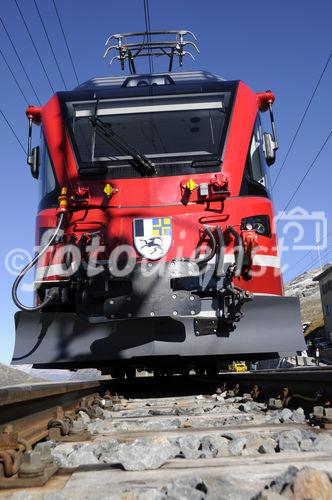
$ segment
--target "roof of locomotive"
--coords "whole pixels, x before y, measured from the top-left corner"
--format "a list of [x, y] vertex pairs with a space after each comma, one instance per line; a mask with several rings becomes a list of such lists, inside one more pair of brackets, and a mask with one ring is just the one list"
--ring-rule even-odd
[[239, 82], [238, 80], [234, 81], [226, 80], [219, 76], [205, 71], [192, 71], [190, 72], [158, 73], [152, 74], [139, 74], [119, 76], [97, 77], [91, 79], [81, 84], [70, 91], [62, 91], [57, 93], [61, 102], [97, 99], [140, 97], [141, 96], [192, 93], [221, 92], [232, 91], [236, 89]]
[[115, 76], [97, 77], [90, 79], [76, 87], [73, 91], [92, 90], [105, 90], [117, 88], [130, 87], [130, 82], [133, 81], [139, 82], [145, 79], [152, 78], [156, 79], [161, 78], [165, 79], [167, 83], [180, 84], [195, 84], [211, 82], [220, 82], [225, 81], [225, 79], [212, 73], [204, 71], [194, 71], [186, 72], [182, 72], [160, 73], [127, 75]]

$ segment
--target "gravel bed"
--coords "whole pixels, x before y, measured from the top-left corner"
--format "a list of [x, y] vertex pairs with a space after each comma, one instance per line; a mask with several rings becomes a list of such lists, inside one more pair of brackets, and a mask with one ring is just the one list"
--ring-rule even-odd
[[257, 456], [263, 454], [273, 454], [287, 452], [327, 452], [332, 454], [332, 435], [318, 434], [312, 430], [295, 428], [290, 430], [279, 432], [265, 432], [260, 434], [249, 432], [237, 437], [236, 433], [205, 434], [198, 436], [193, 433], [180, 434], [175, 437], [170, 438], [160, 435], [144, 437], [125, 442], [121, 442], [113, 438], [105, 438], [102, 442], [69, 444], [59, 444], [53, 443], [52, 454], [57, 464], [62, 467], [74, 467], [86, 464], [121, 464], [125, 470], [151, 470], [159, 468], [169, 460], [177, 458], [190, 459], [199, 459], [234, 456]]
[[0, 363], [0, 387], [16, 385], [28, 383], [30, 384], [34, 383], [45, 382], [45, 379], [33, 377], [24, 372], [20, 370], [4, 364]]
[[223, 478], [206, 478], [201, 475], [190, 476], [172, 481], [166, 481], [161, 486], [142, 484], [125, 484], [113, 485], [103, 482], [90, 488], [82, 483], [80, 487], [66, 487], [62, 490], [41, 494], [30, 493], [27, 489], [13, 494], [8, 497], [12, 500], [66, 500], [70, 498], [74, 500], [213, 500], [305, 500], [330, 500], [332, 496], [332, 477], [331, 473], [308, 467], [299, 468], [290, 466], [265, 484], [264, 488], [257, 488], [252, 483], [244, 484]]

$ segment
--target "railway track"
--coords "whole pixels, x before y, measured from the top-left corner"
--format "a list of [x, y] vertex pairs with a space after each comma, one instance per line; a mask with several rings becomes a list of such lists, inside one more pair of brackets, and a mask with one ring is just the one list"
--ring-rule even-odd
[[[32, 499], [93, 498], [153, 499], [168, 498], [281, 498], [273, 495], [289, 493], [287, 498], [332, 498], [332, 478], [331, 381], [332, 371], [329, 367], [223, 374], [212, 379], [200, 377], [139, 377], [133, 380], [105, 380], [93, 382], [50, 383], [0, 388], [0, 498], [10, 498], [19, 492]], [[300, 497], [299, 491], [305, 484], [307, 496]]]

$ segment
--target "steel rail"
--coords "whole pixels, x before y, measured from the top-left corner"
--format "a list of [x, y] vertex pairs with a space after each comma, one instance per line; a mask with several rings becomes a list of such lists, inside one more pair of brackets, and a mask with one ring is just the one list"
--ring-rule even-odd
[[0, 433], [6, 431], [8, 426], [31, 446], [48, 436], [48, 423], [59, 415], [59, 409], [62, 413], [76, 410], [83, 397], [91, 400], [95, 395], [101, 392], [103, 384], [100, 380], [95, 382], [71, 382], [30, 384], [4, 387], [0, 388]]
[[241, 390], [245, 390], [251, 387], [255, 384], [259, 384], [268, 393], [273, 391], [277, 391], [283, 387], [287, 386], [294, 392], [300, 392], [305, 396], [309, 397], [317, 391], [322, 390], [325, 397], [332, 398], [332, 367], [297, 367], [288, 369], [269, 369], [237, 373], [235, 372], [223, 373], [217, 376], [215, 381], [224, 381], [229, 385], [237, 383], [241, 385]]
[[[119, 391], [126, 395], [131, 396], [144, 393], [170, 393], [169, 377], [153, 378], [140, 377], [133, 380], [108, 380], [88, 382], [45, 383], [6, 387], [0, 388], [0, 433], [7, 424], [12, 425], [22, 438], [27, 440], [31, 446], [48, 435], [47, 423], [53, 418], [57, 418], [59, 407], [65, 412], [70, 411], [75, 411], [83, 397], [92, 398], [108, 389], [113, 393]], [[258, 385], [265, 397], [277, 396], [286, 386], [291, 394], [314, 400], [318, 392], [325, 402], [332, 398], [332, 367], [305, 367], [301, 368], [263, 370], [237, 373], [227, 372], [211, 377], [190, 376], [186, 377], [172, 377], [177, 384], [172, 384], [171, 392], [187, 393], [210, 391], [224, 384], [228, 390], [238, 385], [241, 393], [250, 392], [254, 385]]]
[[0, 388], [0, 489], [5, 488], [35, 486], [42, 486], [58, 470], [52, 459], [49, 447], [38, 452], [31, 450], [38, 442], [47, 438], [57, 441], [73, 441], [90, 439], [91, 435], [77, 418], [78, 412], [83, 411], [90, 415], [95, 415], [102, 400], [100, 396], [103, 388], [103, 381], [98, 380], [94, 382], [73, 382], [25, 384]]
[[21, 384], [17, 385], [0, 387], [0, 408], [12, 404], [30, 400], [36, 400], [41, 398], [45, 398], [53, 396], [59, 396], [76, 391], [95, 389], [96, 390], [101, 387], [102, 382], [98, 380], [99, 381], [82, 381], [60, 382], [45, 382], [29, 384]]

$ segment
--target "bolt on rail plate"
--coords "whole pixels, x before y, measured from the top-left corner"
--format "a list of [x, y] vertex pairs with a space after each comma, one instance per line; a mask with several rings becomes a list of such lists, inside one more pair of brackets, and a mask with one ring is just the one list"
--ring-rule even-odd
[[42, 474], [42, 475], [34, 477], [19, 477], [18, 473], [13, 476], [9, 477], [0, 477], [0, 489], [19, 488], [31, 487], [42, 486], [57, 472], [58, 468], [56, 465], [50, 465], [46, 466]]

